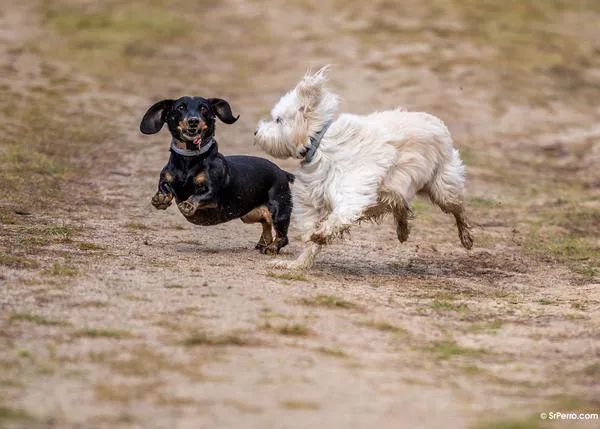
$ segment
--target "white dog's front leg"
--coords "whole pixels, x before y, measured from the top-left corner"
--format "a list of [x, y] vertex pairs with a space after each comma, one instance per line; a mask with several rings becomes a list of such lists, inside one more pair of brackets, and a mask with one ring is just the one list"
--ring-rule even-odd
[[325, 244], [330, 242], [334, 239], [343, 235], [360, 217], [366, 209], [377, 201], [377, 182], [373, 181], [371, 183], [367, 180], [358, 180], [361, 178], [345, 174], [336, 179], [326, 192], [326, 200], [330, 209], [330, 214], [322, 220], [310, 238], [314, 242], [318, 244]]
[[307, 243], [301, 254], [297, 259], [292, 261], [280, 260], [274, 260], [269, 262], [268, 265], [274, 268], [292, 270], [306, 270], [312, 266], [316, 257], [319, 253], [322, 247], [321, 245], [314, 243]]
[[341, 217], [334, 212], [322, 221], [314, 233], [310, 236], [310, 240], [321, 245], [329, 243], [334, 239], [343, 235], [343, 233], [348, 231], [353, 223], [358, 217], [353, 218], [345, 217]]

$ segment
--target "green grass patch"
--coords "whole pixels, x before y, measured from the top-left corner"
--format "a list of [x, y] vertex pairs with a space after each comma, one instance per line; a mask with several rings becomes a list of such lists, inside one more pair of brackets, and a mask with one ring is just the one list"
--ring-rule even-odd
[[407, 331], [405, 329], [385, 321], [369, 321], [365, 322], [359, 322], [359, 325], [367, 327], [383, 332], [388, 332], [393, 333], [399, 335], [407, 335]]
[[199, 332], [190, 336], [184, 340], [183, 344], [188, 347], [203, 346], [235, 346], [239, 347], [248, 346], [255, 346], [260, 345], [260, 342], [254, 339], [249, 338], [238, 333], [232, 333], [221, 335], [211, 335], [204, 332]]
[[197, 25], [198, 21], [194, 21], [194, 11], [198, 11], [197, 20], [201, 19], [200, 12], [211, 6], [207, 3], [201, 4], [183, 1], [174, 8], [158, 2], [133, 1], [121, 4], [101, 3], [95, 4], [91, 7], [84, 5], [72, 5], [61, 2], [46, 2], [43, 7], [43, 24], [62, 37], [61, 44], [54, 43], [57, 55], [78, 64], [86, 71], [106, 80], [114, 77], [116, 73], [124, 73], [138, 70], [143, 73], [142, 65], [152, 65], [152, 60], [160, 55], [169, 42], [183, 44], [193, 45], [193, 33], [186, 30]]
[[77, 269], [62, 265], [57, 262], [55, 262], [50, 269], [46, 270], [47, 275], [56, 276], [75, 277], [79, 273]]
[[40, 325], [47, 326], [66, 326], [70, 323], [48, 319], [42, 316], [30, 313], [15, 313], [10, 316], [9, 320], [12, 322], [28, 322]]
[[[57, 203], [62, 197], [62, 188], [72, 179], [83, 173], [84, 169], [77, 166], [79, 161], [96, 153], [98, 147], [113, 132], [113, 128], [106, 126], [96, 113], [90, 113], [79, 107], [77, 114], [72, 113], [73, 102], [67, 98], [77, 93], [76, 88], [66, 85], [70, 88], [62, 88], [54, 94], [26, 91], [7, 90], [0, 101], [0, 112], [3, 149], [0, 153], [0, 192], [6, 205], [14, 210], [32, 212], [38, 209], [47, 209], [48, 205]], [[52, 68], [49, 74], [61, 73]]]
[[495, 333], [499, 330], [504, 326], [504, 321], [499, 319], [497, 319], [495, 320], [490, 322], [487, 327], [490, 330]]
[[531, 229], [526, 239], [524, 247], [526, 253], [544, 259], [550, 258], [558, 260], [564, 263], [574, 272], [584, 277], [591, 278], [600, 276], [600, 248], [596, 239], [600, 234], [600, 207], [586, 200], [573, 202], [541, 207], [532, 220], [527, 219], [531, 225]]
[[297, 400], [286, 400], [281, 402], [281, 407], [291, 410], [319, 410], [321, 407], [319, 403], [311, 401]]
[[25, 420], [30, 421], [34, 418], [24, 411], [24, 410], [16, 408], [12, 408], [7, 406], [0, 405], [0, 422], [14, 421]]
[[593, 379], [600, 381], [600, 363], [596, 362], [585, 367], [583, 371], [584, 375]]
[[56, 236], [65, 241], [69, 241], [75, 233], [75, 229], [71, 227], [65, 226], [57, 226], [49, 228], [48, 233], [54, 236]]
[[522, 419], [503, 419], [495, 421], [483, 423], [478, 424], [471, 427], [473, 429], [540, 429], [549, 426], [542, 426], [543, 422], [537, 413], [537, 415]]
[[451, 311], [455, 312], [464, 313], [471, 311], [466, 304], [462, 303], [457, 303], [449, 301], [435, 300], [431, 304], [431, 308], [437, 311]]
[[360, 309], [361, 307], [357, 304], [343, 299], [336, 296], [320, 294], [310, 298], [301, 298], [300, 303], [307, 306], [328, 308], [337, 309]]
[[16, 216], [12, 213], [10, 213], [6, 210], [2, 208], [0, 208], [0, 224], [8, 225], [12, 225], [17, 224], [17, 220]]
[[461, 367], [461, 369], [465, 374], [470, 375], [480, 375], [485, 373], [485, 370], [476, 365], [469, 364], [471, 365], [466, 365]]
[[446, 340], [444, 341], [434, 342], [427, 350], [434, 354], [438, 359], [444, 360], [449, 359], [456, 356], [479, 356], [487, 353], [483, 350], [473, 349], [463, 347], [458, 344], [454, 341], [450, 340]]
[[600, 248], [589, 237], [577, 237], [569, 235], [561, 235], [560, 233], [548, 234], [542, 234], [538, 230], [531, 233], [527, 239], [525, 246], [526, 253], [539, 257], [547, 258], [550, 257], [564, 262], [574, 272], [588, 278], [594, 278], [600, 275]]
[[308, 326], [298, 323], [291, 323], [293, 324], [288, 324], [277, 327], [275, 329], [279, 334], [287, 336], [299, 336], [304, 337], [313, 335], [314, 333]]
[[104, 246], [89, 242], [79, 242], [78, 246], [80, 250], [89, 251], [96, 251], [105, 250]]
[[39, 267], [39, 263], [22, 256], [13, 255], [5, 253], [0, 253], [0, 265], [14, 269], [34, 269]]
[[105, 329], [87, 328], [75, 332], [73, 337], [80, 338], [102, 338], [121, 339], [130, 338], [134, 335], [126, 331], [122, 330], [110, 329]]
[[33, 236], [28, 235], [26, 236], [19, 237], [16, 241], [18, 244], [28, 248], [33, 247], [41, 247], [49, 245], [53, 241], [50, 239], [45, 237]]
[[291, 271], [293, 272], [281, 273], [267, 272], [267, 276], [276, 279], [281, 279], [295, 281], [308, 281], [308, 280], [303, 273], [299, 272], [295, 272]]

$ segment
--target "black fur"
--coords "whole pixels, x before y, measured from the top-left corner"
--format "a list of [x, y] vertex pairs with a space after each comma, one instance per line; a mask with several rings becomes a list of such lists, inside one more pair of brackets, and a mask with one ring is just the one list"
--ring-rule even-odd
[[[227, 101], [215, 98], [209, 99], [198, 97], [183, 97], [177, 100], [162, 100], [150, 107], [141, 121], [140, 131], [145, 134], [156, 134], [166, 122], [177, 148], [199, 152], [208, 145], [213, 144], [204, 154], [193, 156], [181, 155], [172, 150], [167, 164], [161, 173], [157, 192], [151, 203], [158, 209], [166, 209], [174, 198], [181, 212], [190, 222], [200, 225], [213, 225], [239, 218], [248, 222], [262, 222], [264, 228], [270, 228], [271, 220], [277, 237], [267, 244], [264, 233], [256, 247], [263, 253], [276, 253], [288, 243], [287, 233], [292, 209], [290, 185], [295, 177], [266, 159], [249, 156], [222, 156], [214, 139], [215, 117], [228, 124], [234, 123], [238, 117], [234, 117]], [[261, 216], [252, 214], [261, 213], [261, 206], [268, 208], [268, 214]]]

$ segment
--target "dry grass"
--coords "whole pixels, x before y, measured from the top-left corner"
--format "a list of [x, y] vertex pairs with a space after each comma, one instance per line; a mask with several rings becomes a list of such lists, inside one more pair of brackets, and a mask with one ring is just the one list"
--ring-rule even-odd
[[299, 400], [286, 400], [281, 402], [281, 406], [287, 409], [294, 410], [318, 410], [322, 407], [319, 403], [311, 401]]
[[124, 330], [116, 329], [103, 329], [91, 328], [87, 328], [74, 332], [73, 336], [77, 338], [101, 338], [118, 339], [122, 339], [131, 338], [133, 335], [129, 332]]
[[239, 347], [248, 346], [257, 346], [261, 345], [261, 342], [255, 339], [250, 338], [246, 335], [241, 335], [243, 334], [235, 332], [219, 335], [210, 335], [204, 332], [198, 332], [186, 338], [183, 343], [186, 347], [205, 346], [235, 346]]
[[279, 334], [287, 336], [299, 336], [301, 337], [314, 335], [314, 331], [307, 326], [303, 324], [299, 323], [291, 323], [274, 328]]
[[543, 208], [531, 221], [532, 227], [525, 244], [526, 252], [539, 258], [552, 258], [565, 263], [576, 273], [589, 278], [599, 277], [600, 273], [600, 250], [596, 238], [600, 232], [600, 207], [595, 205], [588, 207], [579, 202], [575, 204], [562, 204], [560, 209], [551, 206]]
[[449, 359], [456, 356], [469, 356], [473, 357], [480, 356], [486, 354], [486, 351], [479, 349], [473, 349], [461, 346], [457, 342], [453, 340], [446, 340], [442, 341], [438, 341], [431, 344], [427, 349], [429, 351], [434, 354], [437, 359], [444, 360]]
[[9, 268], [18, 269], [33, 269], [39, 267], [39, 263], [26, 257], [2, 253], [0, 253], [0, 266], [4, 266]]
[[67, 322], [60, 321], [48, 319], [42, 316], [34, 314], [28, 313], [15, 313], [10, 316], [9, 320], [12, 322], [30, 322], [38, 325], [49, 326], [66, 326], [71, 325]]
[[319, 294], [314, 296], [311, 298], [301, 298], [300, 303], [307, 306], [318, 307], [330, 308], [335, 309], [352, 309], [356, 310], [361, 308], [361, 306], [352, 302], [336, 296], [330, 295]]
[[298, 272], [277, 273], [271, 272], [267, 272], [267, 276], [276, 279], [281, 279], [295, 281], [308, 281], [304, 273]]
[[47, 269], [46, 273], [51, 276], [60, 276], [73, 277], [78, 275], [79, 271], [74, 268], [62, 265], [56, 261], [48, 271]]
[[335, 348], [322, 346], [315, 349], [318, 353], [328, 356], [336, 357], [341, 358], [346, 358], [349, 356], [346, 352], [339, 348]]
[[357, 323], [362, 326], [368, 327], [380, 331], [393, 333], [399, 335], [408, 335], [407, 331], [403, 328], [393, 324], [389, 322], [378, 320], [374, 320], [370, 321], [362, 322]]

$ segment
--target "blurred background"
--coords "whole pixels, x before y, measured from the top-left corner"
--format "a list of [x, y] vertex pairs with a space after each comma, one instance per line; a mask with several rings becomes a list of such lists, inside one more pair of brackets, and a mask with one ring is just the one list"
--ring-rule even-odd
[[[0, 395], [9, 404], [0, 413], [9, 425], [70, 427], [87, 421], [96, 400], [106, 409], [113, 399], [105, 392], [72, 415], [65, 398], [62, 418], [51, 413], [52, 405], [40, 408], [34, 380], [44, 380], [47, 395], [61, 394], [51, 376], [40, 374], [29, 349], [42, 347], [41, 356], [52, 356], [43, 342], [54, 335], [42, 329], [75, 329], [69, 325], [48, 325], [28, 314], [33, 310], [65, 315], [71, 312], [47, 297], [49, 292], [86, 276], [88, 263], [100, 273], [112, 254], [101, 254], [109, 246], [119, 247], [119, 234], [146, 234], [150, 243], [159, 235], [160, 217], [145, 225], [143, 219], [159, 173], [168, 156], [166, 134], [147, 137], [138, 134], [139, 120], [150, 104], [160, 99], [191, 95], [226, 98], [240, 119], [235, 125], [218, 124], [217, 137], [222, 153], [263, 155], [251, 144], [254, 126], [308, 69], [333, 64], [330, 86], [343, 97], [342, 111], [364, 113], [400, 106], [433, 113], [446, 122], [468, 168], [468, 204], [476, 229], [476, 244], [482, 252], [472, 259], [455, 259], [449, 267], [434, 267], [441, 254], [456, 252], [443, 247], [456, 238], [449, 219], [422, 202], [415, 202], [415, 212], [426, 226], [418, 236], [434, 248], [422, 252], [416, 270], [388, 265], [372, 274], [346, 268], [358, 261], [351, 257], [324, 267], [318, 284], [388, 284], [387, 272], [439, 279], [460, 268], [472, 282], [479, 275], [486, 299], [499, 299], [493, 293], [505, 269], [525, 277], [509, 277], [516, 296], [536, 295], [524, 301], [539, 303], [536, 308], [490, 310], [489, 321], [516, 318], [533, 329], [550, 321], [541, 318], [548, 305], [562, 303], [551, 332], [559, 337], [530, 355], [525, 380], [539, 367], [538, 377], [558, 373], [565, 391], [584, 399], [576, 404], [598, 404], [597, 330], [599, 321], [597, 293], [600, 258], [600, 4], [595, 0], [391, 0], [351, 1], [329, 0], [253, 1], [155, 0], [103, 1], [73, 0], [0, 0], [0, 174], [1, 280], [6, 286], [0, 308], [7, 308], [0, 337], [6, 347], [2, 357], [6, 371]], [[448, 404], [457, 426], [423, 413], [413, 418], [414, 427], [462, 427], [485, 416], [485, 394], [457, 411]], [[525, 396], [545, 401], [544, 386], [538, 384], [532, 393], [525, 384], [510, 392], [514, 399], [493, 403], [497, 411]], [[583, 342], [571, 345], [571, 360], [582, 364], [573, 369], [551, 351], [572, 332]], [[140, 414], [109, 422], [134, 427], [155, 427]], [[459, 310], [440, 316], [440, 306], [431, 310], [439, 320], [464, 321]], [[383, 253], [365, 236], [367, 259]], [[231, 406], [241, 414], [261, 413], [239, 401]], [[444, 385], [448, 374], [430, 380], [416, 377], [412, 382]], [[174, 415], [190, 404], [158, 403]], [[283, 410], [320, 409], [310, 403], [291, 403]], [[402, 427], [393, 413], [380, 427]], [[581, 305], [570, 301], [571, 292], [590, 299]], [[296, 162], [278, 160], [278, 164], [293, 171]], [[38, 325], [35, 336], [19, 319]], [[250, 242], [256, 231], [243, 229], [241, 233]], [[490, 393], [501, 383], [489, 377]], [[181, 222], [181, 234], [196, 230]], [[100, 249], [90, 260], [80, 253]], [[512, 332], [505, 350], [516, 347]], [[119, 210], [118, 226], [109, 223]], [[294, 280], [268, 277], [269, 282]], [[561, 283], [560, 291], [546, 288]], [[98, 321], [106, 313], [98, 307]], [[496, 362], [496, 369], [511, 372]]]

